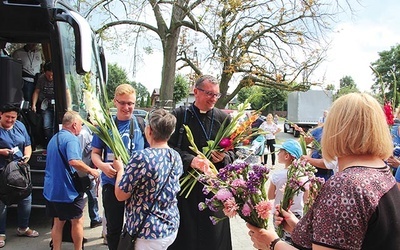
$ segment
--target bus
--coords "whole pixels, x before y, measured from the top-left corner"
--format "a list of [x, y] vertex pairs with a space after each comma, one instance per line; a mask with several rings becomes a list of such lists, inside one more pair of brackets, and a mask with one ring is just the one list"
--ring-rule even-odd
[[[76, 11], [64, 1], [60, 0], [0, 0], [0, 42], [6, 43], [6, 48], [14, 48], [23, 44], [34, 43], [41, 46], [43, 62], [48, 61], [52, 62], [53, 80], [55, 85], [54, 122], [54, 131], [57, 132], [61, 126], [62, 117], [66, 110], [74, 110], [80, 113], [83, 118], [87, 118], [87, 111], [83, 100], [84, 77], [89, 75], [89, 83], [96, 96], [103, 102], [105, 86], [107, 79], [107, 69], [104, 52], [87, 21]], [[40, 133], [35, 124], [38, 118], [32, 118], [33, 114], [28, 103], [23, 99], [22, 88], [22, 69], [21, 62], [11, 57], [0, 56], [0, 105], [7, 103], [13, 103], [22, 106], [21, 118], [31, 135], [33, 152], [30, 161], [33, 190], [32, 195], [32, 207], [45, 207], [45, 201], [43, 195], [44, 170], [46, 163], [46, 149], [38, 146], [37, 142], [41, 140], [44, 135]]]

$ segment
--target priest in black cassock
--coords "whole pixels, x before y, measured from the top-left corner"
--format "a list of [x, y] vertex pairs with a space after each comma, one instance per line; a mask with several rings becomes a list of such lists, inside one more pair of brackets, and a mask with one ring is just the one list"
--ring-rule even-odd
[[[196, 81], [194, 90], [195, 102], [188, 107], [180, 107], [171, 112], [177, 117], [177, 122], [175, 132], [171, 137], [169, 141], [169, 145], [180, 153], [183, 162], [184, 172], [184, 176], [191, 168], [195, 168], [205, 172], [209, 166], [207, 161], [196, 156], [196, 154], [189, 148], [190, 144], [182, 125], [185, 124], [189, 126], [194, 136], [195, 143], [200, 150], [207, 145], [206, 141], [214, 139], [224, 120], [229, 115], [214, 106], [221, 95], [219, 89], [219, 82], [213, 77], [205, 74]], [[168, 249], [171, 250], [228, 250], [232, 249], [231, 237], [229, 219], [224, 220], [213, 226], [209, 216], [223, 217], [225, 215], [221, 212], [213, 212], [208, 209], [199, 212], [198, 204], [205, 201], [206, 195], [202, 193], [203, 185], [197, 182], [187, 199], [183, 195], [178, 197], [178, 205], [180, 212], [180, 226], [178, 231], [178, 235], [175, 241]], [[214, 151], [211, 155], [210, 159], [218, 169], [223, 167], [233, 162], [235, 156], [233, 151], [224, 152]]]

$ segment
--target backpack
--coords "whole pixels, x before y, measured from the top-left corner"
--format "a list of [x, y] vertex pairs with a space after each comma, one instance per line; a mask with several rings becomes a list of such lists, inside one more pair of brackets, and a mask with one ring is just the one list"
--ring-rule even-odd
[[31, 181], [30, 168], [29, 164], [16, 161], [12, 161], [0, 170], [0, 199], [4, 204], [8, 205], [17, 204], [24, 199], [30, 195], [32, 191], [32, 185]]

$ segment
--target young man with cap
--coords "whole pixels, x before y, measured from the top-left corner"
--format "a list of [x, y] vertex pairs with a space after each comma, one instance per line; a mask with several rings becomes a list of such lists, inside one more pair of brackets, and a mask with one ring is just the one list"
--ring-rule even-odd
[[[287, 176], [288, 168], [292, 165], [293, 161], [299, 159], [302, 155], [302, 150], [300, 145], [297, 141], [293, 140], [287, 140], [281, 145], [274, 144], [275, 148], [279, 148], [278, 157], [278, 162], [284, 165], [284, 169], [279, 169], [272, 172], [270, 179], [271, 180], [268, 192], [268, 199], [274, 199], [274, 207], [279, 204], [280, 204], [283, 198], [283, 192], [284, 186], [287, 181]], [[293, 204], [289, 209], [297, 216], [295, 217], [301, 218], [303, 215], [304, 202], [308, 196], [308, 190], [304, 191], [300, 191], [298, 195], [295, 196], [293, 200]], [[290, 235], [285, 232], [284, 239], [290, 243]]]

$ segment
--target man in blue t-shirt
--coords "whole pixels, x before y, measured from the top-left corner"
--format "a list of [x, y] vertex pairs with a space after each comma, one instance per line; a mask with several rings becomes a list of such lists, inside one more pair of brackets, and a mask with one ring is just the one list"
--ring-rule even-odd
[[64, 225], [67, 219], [71, 221], [71, 233], [75, 249], [82, 249], [83, 233], [83, 210], [85, 203], [83, 197], [83, 193], [78, 193], [74, 186], [72, 178], [67, 169], [70, 169], [71, 172], [80, 171], [91, 175], [96, 178], [100, 175], [98, 172], [87, 165], [81, 160], [82, 152], [79, 141], [77, 136], [80, 132], [83, 124], [82, 119], [76, 111], [67, 111], [64, 115], [62, 122], [62, 129], [50, 140], [47, 153], [43, 194], [46, 200], [46, 214], [50, 217], [54, 218], [54, 222], [51, 232], [54, 249], [61, 249], [62, 239], [62, 233]]
[[[124, 213], [124, 203], [117, 200], [114, 191], [116, 176], [117, 172], [112, 165], [114, 158], [114, 154], [97, 135], [94, 135], [92, 143], [92, 161], [102, 172], [101, 176], [103, 205], [105, 213], [107, 229], [107, 238], [108, 248], [111, 250], [116, 250], [118, 246], [119, 240], [123, 225]], [[131, 157], [134, 151], [144, 149], [144, 138], [138, 123], [136, 119], [133, 115], [136, 99], [136, 91], [130, 84], [121, 84], [115, 89], [114, 104], [118, 110], [115, 119], [117, 127], [123, 142]]]

